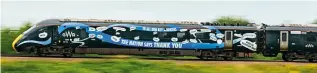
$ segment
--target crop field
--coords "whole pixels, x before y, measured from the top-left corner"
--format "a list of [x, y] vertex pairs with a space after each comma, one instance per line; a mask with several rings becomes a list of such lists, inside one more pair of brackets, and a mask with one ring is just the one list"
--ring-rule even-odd
[[70, 58], [50, 57], [46, 58], [40, 57], [1, 57], [1, 67], [2, 73], [317, 73], [317, 63], [297, 62], [292, 62], [270, 61], [212, 61], [190, 60], [164, 60], [146, 59], [122, 56], [118, 56], [114, 55], [114, 57], [88, 58]]

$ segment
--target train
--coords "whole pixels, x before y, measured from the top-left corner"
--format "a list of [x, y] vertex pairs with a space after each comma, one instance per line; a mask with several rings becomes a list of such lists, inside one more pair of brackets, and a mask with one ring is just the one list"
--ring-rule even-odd
[[178, 21], [156, 21], [134, 20], [111, 20], [89, 19], [46, 19], [36, 24], [21, 34], [13, 41], [12, 46], [15, 51], [22, 52], [32, 53], [40, 56], [44, 56], [52, 54], [60, 54], [66, 57], [71, 57], [75, 54], [113, 54], [136, 55], [154, 55], [177, 56], [195, 56], [200, 59], [208, 59], [223, 58], [223, 60], [232, 60], [237, 57], [252, 57], [252, 53], [259, 53], [266, 57], [276, 57], [280, 52], [282, 55], [282, 59], [285, 61], [292, 61], [298, 59], [305, 59], [312, 63], [317, 61], [317, 36], [317, 27], [313, 26], [296, 26], [292, 25], [284, 26], [269, 26], [265, 24], [249, 24], [245, 27], [238, 23], [234, 24], [224, 24], [208, 22]]

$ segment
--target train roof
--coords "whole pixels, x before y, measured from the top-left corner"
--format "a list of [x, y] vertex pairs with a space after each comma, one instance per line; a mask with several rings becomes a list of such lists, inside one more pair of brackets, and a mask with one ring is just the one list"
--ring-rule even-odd
[[[201, 28], [201, 26], [211, 26], [213, 25], [202, 25], [197, 23], [199, 22], [183, 21], [153, 21], [135, 20], [106, 20], [88, 19], [56, 19], [46, 19], [48, 20], [44, 20], [38, 23], [37, 25], [44, 25], [42, 26], [51, 25], [60, 25], [61, 23], [72, 22], [77, 22], [86, 23], [93, 26], [100, 26], [107, 25], [107, 23], [122, 23], [122, 24], [126, 23], [142, 25], [151, 26], [156, 26], [163, 27], [168, 26], [163, 24], [177, 24], [178, 26], [192, 28]], [[237, 30], [257, 30], [257, 27], [253, 26], [213, 26], [220, 29]]]
[[154, 21], [138, 20], [110, 20], [112, 19], [107, 20], [93, 19], [48, 19], [44, 20], [40, 22], [37, 24], [35, 25], [45, 25], [43, 26], [48, 25], [54, 24], [57, 25], [62, 23], [71, 22], [78, 22], [83, 23], [94, 24], [98, 24], [113, 23], [129, 24], [171, 24], [186, 25], [201, 25], [197, 22], [189, 21], [160, 21], [156, 20], [158, 21]]
[[48, 19], [44, 20], [36, 24], [37, 25], [49, 25], [53, 24], [57, 25], [61, 23], [59, 20], [60, 19]]
[[[150, 26], [155, 26], [164, 27], [167, 26], [163, 24], [177, 24], [178, 26], [194, 28], [201, 28], [201, 25], [204, 26], [212, 26], [214, 25], [204, 25], [198, 23], [200, 22], [186, 21], [155, 21], [137, 20], [109, 20], [91, 19], [46, 19], [48, 20], [44, 20], [38, 23], [37, 25], [59, 25], [62, 23], [71, 22], [75, 22], [86, 23], [90, 25], [100, 26], [105, 25], [107, 25], [107, 23], [112, 24], [110, 23], [134, 24]], [[306, 25], [298, 24], [281, 24], [283, 25], [273, 26], [266, 26], [266, 30], [278, 30], [295, 31], [295, 30], [302, 31], [311, 31], [309, 30], [317, 31], [317, 24], [310, 24]], [[252, 26], [213, 26], [220, 29], [237, 30], [255, 30], [259, 29], [258, 26], [256, 26], [252, 25]]]
[[266, 30], [271, 30], [286, 31], [313, 31], [317, 32], [317, 24], [280, 24], [282, 25], [268, 26], [267, 25]]
[[[157, 20], [153, 21], [143, 20], [115, 20], [109, 19], [109, 20], [93, 19], [46, 19], [48, 20], [44, 20], [39, 23], [39, 25], [42, 25], [54, 23], [54, 24], [57, 23], [73, 22], [88, 23], [113, 23], [130, 24], [153, 24], [157, 25], [164, 24], [162, 25], [166, 24], [170, 24], [185, 25], [217, 25], [215, 26], [220, 25], [221, 27], [221, 24], [219, 23], [203, 22], [186, 21], [161, 21]], [[236, 26], [236, 24], [231, 24], [229, 25], [235, 26]], [[237, 27], [238, 25], [239, 27], [239, 23], [237, 23]], [[224, 25], [226, 25], [225, 22]], [[228, 25], [230, 24], [226, 24]]]
[[315, 27], [266, 27], [266, 30], [273, 30], [284, 31], [282, 30], [287, 31], [316, 31], [317, 33], [317, 28]]
[[189, 21], [162, 21], [156, 20], [152, 21], [146, 20], [119, 20], [105, 19], [107, 20], [101, 19], [61, 19], [58, 21], [63, 22], [83, 22], [98, 23], [127, 23], [142, 24], [172, 24], [187, 25], [197, 25], [201, 24], [199, 22]]

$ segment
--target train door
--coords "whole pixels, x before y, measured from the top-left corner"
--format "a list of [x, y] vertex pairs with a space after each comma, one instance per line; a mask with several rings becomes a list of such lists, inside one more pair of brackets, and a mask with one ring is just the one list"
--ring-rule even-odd
[[232, 50], [233, 42], [232, 43], [233, 36], [231, 35], [233, 35], [232, 31], [225, 31], [225, 48], [223, 49], [228, 50]]
[[52, 39], [52, 44], [55, 45], [56, 45], [61, 42], [59, 41], [58, 36], [57, 26], [50, 26], [49, 29], [50, 27], [51, 31], [52, 35], [51, 33]]
[[289, 35], [288, 31], [281, 31], [280, 34], [280, 51], [288, 51], [288, 42], [289, 38], [288, 40]]

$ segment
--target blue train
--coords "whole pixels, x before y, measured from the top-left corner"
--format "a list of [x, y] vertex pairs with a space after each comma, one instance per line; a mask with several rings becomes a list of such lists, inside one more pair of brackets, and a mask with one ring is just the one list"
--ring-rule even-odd
[[18, 52], [25, 52], [34, 53], [40, 56], [45, 56], [51, 54], [60, 54], [66, 57], [71, 57], [74, 53], [83, 54], [114, 54], [149, 55], [163, 55], [186, 56], [196, 56], [201, 59], [223, 58], [225, 60], [231, 60], [235, 57], [250, 57], [254, 53], [261, 53], [265, 56], [270, 57], [275, 57], [279, 53], [283, 53], [283, 61], [291, 61], [303, 58], [313, 62], [317, 60], [317, 48], [313, 47], [317, 45], [316, 34], [317, 36], [317, 27], [293, 27], [271, 26], [267, 26], [264, 24], [261, 26], [255, 26], [255, 24], [250, 24], [247, 26], [239, 26], [239, 24], [227, 24], [222, 25], [206, 22], [201, 23], [188, 21], [148, 21], [140, 20], [136, 21], [132, 20], [108, 20], [86, 19], [47, 19], [33, 26], [16, 38], [12, 44], [12, 47]]

